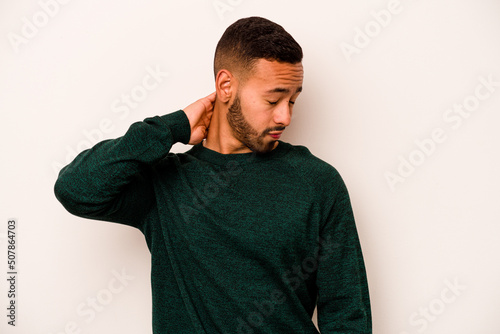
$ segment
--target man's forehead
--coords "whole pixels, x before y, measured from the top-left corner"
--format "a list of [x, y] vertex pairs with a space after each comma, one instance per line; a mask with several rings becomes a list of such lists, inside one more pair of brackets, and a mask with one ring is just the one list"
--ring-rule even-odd
[[[268, 94], [279, 93], [283, 93], [288, 94], [292, 92], [292, 90], [288, 88], [284, 87], [275, 87], [277, 88], [270, 89], [264, 92]], [[302, 86], [300, 86], [293, 92], [294, 94], [297, 93], [302, 92]]]
[[291, 64], [289, 63], [282, 63], [275, 61], [269, 61], [261, 58], [255, 65], [251, 78], [259, 82], [263, 87], [267, 93], [297, 93], [302, 91], [303, 71], [302, 63]]

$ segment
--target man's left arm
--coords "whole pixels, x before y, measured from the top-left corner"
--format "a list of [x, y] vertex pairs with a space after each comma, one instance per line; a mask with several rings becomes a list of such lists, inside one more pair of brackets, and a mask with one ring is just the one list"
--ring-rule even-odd
[[320, 236], [320, 247], [317, 276], [318, 298], [318, 325], [322, 334], [372, 334], [371, 312], [366, 272], [362, 253], [349, 196], [347, 189], [340, 175], [336, 173], [332, 179], [333, 183], [332, 187], [333, 195], [329, 200], [329, 204], [325, 211], [325, 218], [321, 227]]

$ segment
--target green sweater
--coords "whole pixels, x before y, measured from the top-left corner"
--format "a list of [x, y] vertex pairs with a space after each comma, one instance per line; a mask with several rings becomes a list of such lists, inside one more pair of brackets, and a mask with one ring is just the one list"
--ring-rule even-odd
[[136, 227], [143, 233], [150, 251], [152, 264], [153, 330], [155, 334], [233, 333], [318, 333], [311, 319], [316, 304], [318, 308], [318, 322], [321, 333], [371, 333], [371, 315], [367, 281], [362, 254], [347, 189], [335, 168], [311, 154], [307, 148], [280, 141], [275, 149], [265, 154], [222, 154], [198, 144], [185, 153], [168, 153], [175, 142], [187, 144], [190, 137], [190, 124], [184, 111], [179, 110], [170, 114], [148, 118], [132, 125], [123, 137], [103, 141], [81, 153], [61, 171], [55, 185], [56, 197], [70, 213], [81, 217], [109, 221]]

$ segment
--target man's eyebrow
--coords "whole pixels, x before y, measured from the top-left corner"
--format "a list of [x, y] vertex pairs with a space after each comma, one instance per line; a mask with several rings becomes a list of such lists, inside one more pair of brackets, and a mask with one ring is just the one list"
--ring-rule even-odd
[[[290, 90], [291, 89], [278, 87], [271, 90], [268, 90], [266, 93], [270, 94], [275, 93], [290, 93]], [[302, 91], [302, 86], [298, 88], [295, 93], [303, 92]]]

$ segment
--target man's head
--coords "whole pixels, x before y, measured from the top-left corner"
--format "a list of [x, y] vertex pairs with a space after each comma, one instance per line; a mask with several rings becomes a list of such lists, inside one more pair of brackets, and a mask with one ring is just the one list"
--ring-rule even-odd
[[214, 62], [214, 70], [216, 82], [217, 102], [220, 108], [226, 111], [226, 117], [233, 139], [250, 149], [255, 152], [260, 153], [268, 152], [276, 146], [279, 135], [290, 122], [293, 104], [302, 90], [303, 72], [301, 60], [303, 56], [301, 46], [281, 26], [266, 19], [258, 17], [251, 17], [239, 20], [227, 28], [217, 45]]
[[237, 21], [227, 28], [218, 43], [215, 54], [214, 61], [214, 74], [216, 78], [218, 73], [222, 68], [231, 71], [233, 75], [237, 76], [241, 82], [251, 74], [256, 61], [260, 59], [264, 59], [270, 61], [276, 61], [285, 63], [296, 64], [301, 62], [303, 57], [302, 50], [300, 46], [289, 33], [285, 31], [283, 27], [269, 20], [259, 17], [249, 17]]

